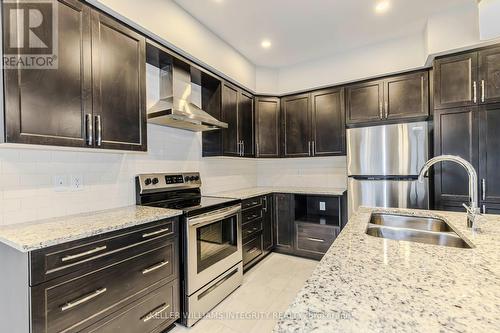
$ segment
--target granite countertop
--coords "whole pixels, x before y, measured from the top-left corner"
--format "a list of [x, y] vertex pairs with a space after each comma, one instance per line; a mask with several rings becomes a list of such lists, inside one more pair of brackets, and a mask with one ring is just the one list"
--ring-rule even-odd
[[169, 209], [139, 206], [128, 206], [126, 207], [68, 216], [54, 218], [32, 222], [3, 226], [0, 227], [0, 242], [4, 243], [22, 252], [27, 252], [55, 245], [104, 233], [118, 230], [181, 215], [182, 211]]
[[291, 186], [287, 187], [256, 187], [240, 189], [229, 191], [220, 192], [211, 194], [209, 195], [215, 196], [233, 198], [242, 200], [254, 197], [268, 194], [273, 193], [285, 193], [300, 194], [327, 195], [338, 196], [342, 195], [347, 190], [344, 188], [316, 187], [298, 187]]
[[397, 241], [369, 236], [365, 232], [371, 213], [374, 209], [364, 208], [353, 216], [315, 270], [277, 325], [274, 332], [466, 332], [500, 332], [500, 216], [486, 215], [479, 231], [473, 231], [466, 228], [466, 214], [460, 213], [393, 209], [379, 210], [392, 212], [442, 217], [475, 247], [471, 249], [464, 249], [402, 241]]

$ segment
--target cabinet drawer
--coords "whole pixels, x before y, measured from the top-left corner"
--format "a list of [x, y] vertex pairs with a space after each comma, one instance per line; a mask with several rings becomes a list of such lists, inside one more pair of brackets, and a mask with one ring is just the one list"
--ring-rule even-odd
[[242, 226], [242, 238], [245, 239], [249, 238], [253, 236], [257, 233], [263, 230], [263, 221], [262, 219], [258, 219], [246, 224]]
[[254, 207], [263, 205], [262, 204], [262, 197], [255, 197], [253, 198], [247, 199], [242, 201], [242, 210], [245, 210]]
[[177, 279], [152, 292], [146, 296], [127, 307], [125, 309], [107, 317], [96, 324], [84, 330], [85, 333], [92, 333], [96, 332], [103, 333], [113, 333], [118, 332], [122, 333], [153, 332], [160, 332], [170, 325], [178, 319], [179, 303], [178, 305], [179, 282]]
[[296, 223], [297, 233], [297, 250], [323, 254], [326, 253], [340, 232], [340, 228], [338, 227], [319, 225], [308, 223]]
[[77, 271], [81, 273], [106, 266], [141, 253], [144, 249], [137, 248], [142, 245], [146, 247], [155, 240], [161, 238], [167, 238], [173, 236], [177, 230], [177, 219], [160, 221], [136, 228], [109, 234], [104, 234], [90, 238], [71, 242], [36, 251], [31, 254], [31, 285], [35, 285], [49, 280], [58, 277]]
[[50, 282], [32, 288], [33, 332], [69, 332], [78, 331], [84, 328], [151, 291], [159, 281], [167, 282], [177, 277], [177, 238], [172, 241], [159, 240], [155, 242], [156, 248], [148, 251], [117, 264], [84, 275], [67, 281], [62, 277]]
[[261, 235], [257, 235], [256, 237], [250, 240], [250, 241], [243, 245], [243, 265], [245, 265], [250, 262], [254, 259], [258, 257], [263, 253], [262, 246], [262, 237]]
[[258, 207], [251, 208], [242, 212], [242, 224], [248, 223], [259, 218], [262, 218], [263, 216], [263, 211], [262, 206], [256, 206]]

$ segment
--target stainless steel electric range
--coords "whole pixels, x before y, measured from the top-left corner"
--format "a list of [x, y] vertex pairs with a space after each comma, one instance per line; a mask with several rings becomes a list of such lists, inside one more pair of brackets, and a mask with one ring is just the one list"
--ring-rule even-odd
[[215, 306], [241, 285], [243, 277], [242, 255], [241, 220], [241, 200], [206, 196], [201, 195], [201, 179], [199, 173], [156, 173], [154, 174], [141, 174], [136, 177], [136, 201], [138, 205], [142, 205], [183, 210], [184, 214], [181, 220], [181, 259], [181, 322], [188, 327], [193, 325]]

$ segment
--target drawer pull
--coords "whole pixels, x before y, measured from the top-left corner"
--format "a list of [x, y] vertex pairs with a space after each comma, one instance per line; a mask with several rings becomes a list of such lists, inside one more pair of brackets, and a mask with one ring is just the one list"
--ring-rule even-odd
[[61, 307], [61, 311], [66, 311], [71, 309], [77, 306], [87, 302], [93, 299], [106, 292], [108, 288], [101, 288], [87, 295], [73, 301], [68, 302], [64, 305]]
[[147, 238], [161, 234], [169, 231], [171, 229], [167, 228], [165, 228], [152, 232], [143, 234], [142, 236], [143, 238]]
[[311, 241], [324, 243], [326, 241], [322, 239], [308, 237], [307, 240]]
[[161, 268], [169, 264], [169, 261], [164, 261], [160, 263], [145, 269], [142, 272], [143, 275], [145, 275]]
[[140, 319], [144, 321], [142, 322], [147, 322], [152, 319], [156, 317], [164, 311], [168, 309], [171, 306], [168, 304], [164, 303], [155, 309], [145, 316]]
[[62, 258], [61, 261], [64, 262], [76, 259], [90, 255], [95, 253], [100, 252], [107, 249], [107, 246], [101, 246], [99, 247], [95, 247], [97, 248], [88, 251], [72, 255], [69, 255]]
[[253, 214], [253, 215], [247, 218], [247, 220], [251, 220], [256, 218], [260, 215], [256, 214]]
[[256, 247], [252, 248], [252, 249], [248, 251], [248, 254], [250, 254], [255, 252], [259, 249]]

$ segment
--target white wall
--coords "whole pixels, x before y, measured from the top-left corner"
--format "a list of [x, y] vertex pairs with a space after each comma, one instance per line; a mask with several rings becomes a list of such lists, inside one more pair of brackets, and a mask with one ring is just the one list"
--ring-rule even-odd
[[[253, 186], [257, 184], [255, 162], [248, 163], [240, 160], [219, 158], [201, 159], [201, 134], [153, 125], [148, 125], [148, 153], [132, 154], [87, 152], [77, 151], [14, 149], [0, 147], [0, 224], [11, 224], [52, 217], [124, 206], [135, 204], [135, 193], [134, 176], [139, 173], [159, 172], [200, 171], [203, 181], [202, 193], [234, 189]], [[79, 191], [66, 190], [61, 192], [54, 191], [53, 179], [56, 175], [60, 176], [83, 175], [83, 189]]]
[[450, 50], [456, 49], [476, 44], [479, 42], [479, 14], [477, 4], [471, 2], [470, 5], [457, 8], [443, 13], [437, 14], [429, 18], [427, 24], [425, 33], [427, 42], [426, 49], [428, 55]]
[[295, 158], [285, 159], [259, 159], [257, 162], [258, 186], [299, 186], [330, 187], [341, 188], [346, 187], [347, 176], [346, 157], [341, 155], [340, 157]]
[[415, 34], [415, 35], [382, 43], [359, 49], [353, 50], [330, 57], [279, 69], [279, 85], [278, 89], [280, 93], [286, 93], [356, 80], [373, 76], [420, 67], [425, 63], [426, 56], [424, 45], [424, 38], [422, 34]]
[[138, 0], [86, 0], [91, 3], [104, 5], [128, 19], [148, 30], [169, 43], [189, 54], [216, 70], [221, 72], [247, 88], [254, 90], [256, 77], [254, 65], [232, 47], [208, 29], [171, 0], [148, 0], [147, 2]]
[[486, 40], [500, 37], [500, 0], [482, 0], [479, 4], [480, 35], [481, 40]]

